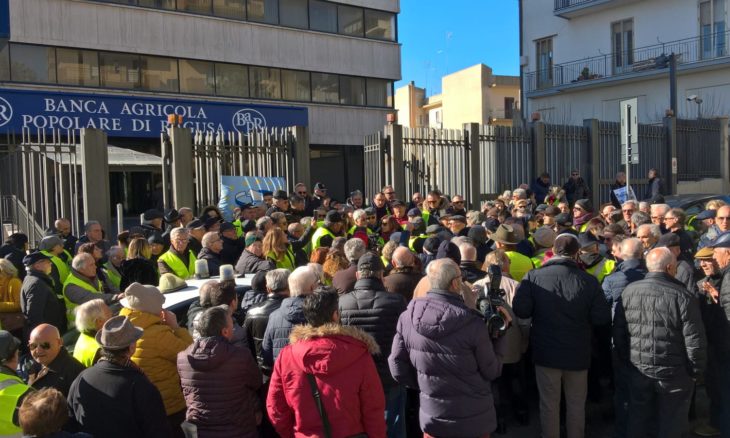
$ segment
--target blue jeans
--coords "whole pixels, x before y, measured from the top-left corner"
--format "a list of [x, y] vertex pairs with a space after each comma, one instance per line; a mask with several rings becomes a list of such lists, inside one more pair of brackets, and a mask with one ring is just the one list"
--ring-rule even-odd
[[405, 389], [399, 385], [396, 385], [385, 392], [386, 404], [385, 417], [387, 429], [387, 434], [388, 438], [398, 438], [405, 437]]

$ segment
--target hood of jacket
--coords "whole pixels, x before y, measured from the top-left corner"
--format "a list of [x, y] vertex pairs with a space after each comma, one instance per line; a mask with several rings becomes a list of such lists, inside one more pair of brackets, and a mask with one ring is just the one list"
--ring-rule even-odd
[[199, 371], [208, 371], [217, 369], [230, 358], [235, 347], [225, 338], [218, 336], [210, 337], [198, 338], [188, 349], [186, 353], [187, 360], [192, 368]]
[[290, 297], [283, 300], [280, 307], [280, 311], [285, 319], [293, 325], [304, 324], [306, 323], [303, 312], [304, 296], [298, 296], [296, 297]]
[[309, 325], [302, 325], [294, 327], [289, 338], [292, 350], [292, 356], [301, 369], [308, 373], [318, 375], [339, 372], [349, 367], [358, 361], [365, 354], [377, 354], [381, 351], [373, 337], [355, 327], [331, 323], [316, 327]]
[[119, 314], [123, 316], [127, 316], [131, 323], [135, 326], [140, 328], [144, 330], [153, 325], [163, 323], [159, 315], [154, 315], [150, 313], [130, 309], [126, 308], [122, 308], [119, 313]]
[[424, 337], [434, 340], [445, 337], [462, 328], [465, 322], [465, 318], [472, 314], [476, 315], [476, 311], [471, 310], [465, 306], [462, 296], [443, 290], [432, 290], [427, 293], [427, 297], [413, 300], [406, 311], [415, 330]]

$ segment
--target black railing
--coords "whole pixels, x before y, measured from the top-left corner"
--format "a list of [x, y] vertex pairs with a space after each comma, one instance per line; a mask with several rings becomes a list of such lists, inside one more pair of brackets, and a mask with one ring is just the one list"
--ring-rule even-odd
[[597, 0], [554, 0], [554, 9], [556, 12], [573, 7], [578, 6], [588, 5], [592, 3], [603, 3], [603, 1]]
[[[525, 75], [525, 91], [529, 92], [603, 78], [635, 74], [647, 71], [668, 68], [669, 64], [669, 55], [675, 53], [678, 65], [686, 65], [730, 56], [730, 31], [717, 33], [711, 34], [643, 47], [629, 51], [610, 53], [555, 65], [548, 69], [536, 70]], [[556, 4], [560, 2], [578, 3], [578, 0], [556, 0]]]

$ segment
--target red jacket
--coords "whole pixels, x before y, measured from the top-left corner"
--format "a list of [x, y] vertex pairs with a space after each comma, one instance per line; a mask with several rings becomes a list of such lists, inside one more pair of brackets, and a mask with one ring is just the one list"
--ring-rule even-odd
[[384, 419], [385, 401], [382, 385], [371, 355], [379, 353], [378, 345], [373, 338], [355, 327], [328, 324], [320, 327], [296, 326], [290, 336], [290, 345], [284, 348], [275, 362], [266, 403], [269, 416], [277, 432], [283, 437], [317, 437], [324, 436], [322, 422], [305, 373], [314, 374], [322, 397], [323, 405], [331, 425], [331, 436], [344, 437], [364, 433], [370, 438], [386, 437], [386, 428]]

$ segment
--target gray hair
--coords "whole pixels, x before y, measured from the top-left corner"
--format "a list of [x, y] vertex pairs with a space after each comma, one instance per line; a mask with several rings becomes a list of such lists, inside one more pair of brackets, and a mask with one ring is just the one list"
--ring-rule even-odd
[[1, 260], [0, 258], [0, 274], [4, 274], [12, 278], [13, 277], [17, 276], [18, 272], [17, 268], [10, 261], [6, 259], [2, 258]]
[[365, 218], [367, 217], [367, 213], [362, 209], [358, 209], [354, 211], [353, 215], [353, 219], [356, 221], [362, 219], [360, 218]]
[[325, 280], [323, 265], [316, 263], [311, 262], [306, 265], [306, 266], [310, 268], [315, 274], [321, 283], [324, 284]]
[[521, 188], [516, 188], [518, 189], [513, 190], [512, 194], [513, 198], [515, 196], [519, 196], [521, 200], [522, 199], [526, 199], [527, 198], [527, 194], [526, 190]]
[[210, 248], [211, 245], [220, 238], [218, 232], [212, 232], [212, 231], [204, 234], [203, 239], [202, 237], [201, 243], [204, 248]]
[[88, 334], [96, 332], [96, 321], [103, 320], [105, 316], [105, 311], [109, 308], [102, 299], [93, 299], [78, 306], [75, 310], [75, 323], [79, 332]]
[[189, 230], [183, 227], [178, 227], [173, 229], [170, 233], [170, 236], [171, 240], [175, 240], [177, 237], [182, 236], [189, 236]]
[[639, 202], [639, 210], [643, 210], [647, 208], [648, 206], [650, 209], [650, 205], [649, 202], [644, 201], [640, 201], [642, 202]]
[[635, 211], [631, 216], [631, 223], [635, 225], [636, 226], [638, 226], [646, 224], [651, 224], [651, 219], [649, 215], [648, 216], [645, 212], [639, 211]]
[[286, 290], [288, 287], [288, 279], [290, 275], [290, 271], [287, 269], [280, 268], [269, 271], [265, 274], [266, 284], [267, 289], [273, 292], [278, 292]]
[[456, 236], [451, 239], [451, 243], [455, 245], [460, 248], [463, 245], [473, 245], [473, 240], [466, 236]]
[[267, 216], [263, 216], [256, 221], [256, 228], [259, 230], [264, 230], [267, 224], [274, 224], [271, 218]]
[[638, 235], [639, 231], [643, 229], [648, 229], [650, 234], [658, 240], [661, 236], [661, 230], [659, 226], [655, 224], [643, 224], [638, 227], [636, 231]]
[[461, 245], [459, 245], [459, 248], [462, 261], [476, 261], [477, 253], [476, 249], [473, 245], [464, 243]]
[[85, 232], [88, 232], [92, 226], [97, 225], [101, 225], [101, 223], [99, 221], [95, 220], [91, 220], [87, 222], [86, 222], [84, 226], [84, 227]]
[[648, 272], [665, 272], [672, 263], [676, 263], [676, 259], [668, 248], [663, 247], [661, 248], [655, 248], [649, 252], [646, 258], [646, 264]]
[[120, 246], [116, 245], [115, 246], [111, 246], [109, 250], [107, 252], [107, 256], [110, 257], [110, 258], [119, 253], [124, 253], [124, 249]]
[[448, 290], [451, 282], [456, 278], [460, 278], [461, 274], [458, 265], [452, 260], [448, 258], [440, 259], [430, 262], [427, 271], [427, 276], [432, 289], [437, 289]]
[[74, 270], [78, 271], [83, 269], [90, 264], [96, 264], [94, 257], [90, 254], [86, 253], [78, 253], [72, 260], [71, 266]]
[[306, 216], [308, 217], [303, 217], [299, 222], [302, 226], [306, 227], [310, 226], [312, 218], [312, 216]]
[[359, 238], [351, 238], [345, 243], [344, 248], [344, 252], [347, 259], [350, 263], [356, 263], [360, 258], [367, 250], [364, 242]]
[[230, 316], [229, 313], [229, 309], [227, 305], [221, 305], [205, 309], [203, 312], [195, 321], [195, 328], [201, 337], [207, 337], [220, 336], [223, 329], [227, 327]]
[[664, 216], [671, 208], [668, 204], [662, 203], [664, 204], [653, 204], [650, 206], [650, 210], [652, 213], [657, 212], [657, 215]]
[[289, 276], [288, 281], [289, 289], [291, 297], [310, 294], [319, 282], [319, 278], [313, 269], [308, 266], [297, 267]]
[[633, 200], [628, 200], [622, 204], [622, 206], [626, 206], [630, 204], [632, 206], [635, 208], [637, 208], [637, 202]]
[[644, 249], [641, 240], [637, 238], [627, 238], [622, 241], [620, 245], [620, 250], [621, 258], [625, 260], [637, 260], [642, 258], [643, 253]]

